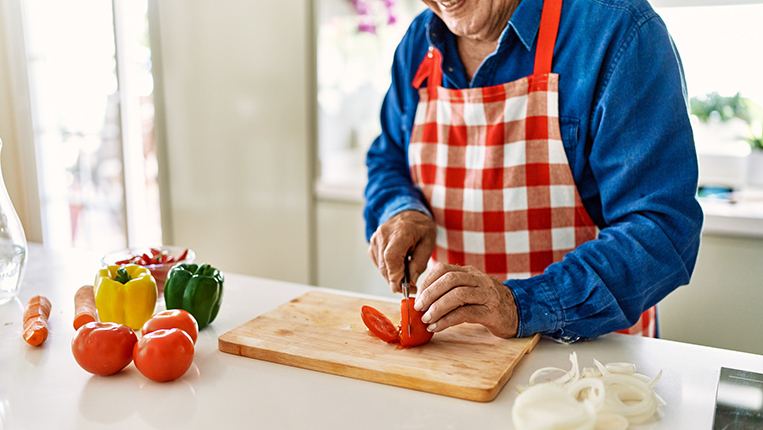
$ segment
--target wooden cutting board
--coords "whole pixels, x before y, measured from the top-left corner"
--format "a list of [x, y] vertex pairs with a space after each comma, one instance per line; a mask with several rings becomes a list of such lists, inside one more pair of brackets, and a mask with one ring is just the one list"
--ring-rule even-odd
[[538, 342], [539, 336], [519, 339], [502, 339], [494, 336], [480, 325], [464, 324], [436, 333], [428, 344], [410, 349], [403, 349], [379, 340], [367, 330], [360, 316], [361, 307], [368, 304], [386, 315], [397, 325], [400, 320], [400, 303], [368, 299], [313, 290], [220, 336], [218, 340], [219, 349], [224, 352], [369, 381], [465, 399], [485, 402], [493, 400], [508, 380], [516, 364]]

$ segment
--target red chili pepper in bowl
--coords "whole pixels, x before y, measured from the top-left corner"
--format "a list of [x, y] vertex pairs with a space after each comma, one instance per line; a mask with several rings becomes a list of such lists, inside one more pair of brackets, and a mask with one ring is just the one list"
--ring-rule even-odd
[[[107, 255], [102, 259], [102, 263], [106, 266], [111, 265], [118, 265], [135, 264], [147, 267], [156, 281], [160, 294], [163, 293], [164, 284], [169, 270], [175, 265], [179, 263], [191, 264], [195, 259], [195, 253], [187, 248], [183, 248], [167, 246], [168, 247], [152, 247], [147, 250], [143, 249], [129, 249], [112, 253]], [[116, 257], [121, 259], [115, 261]], [[125, 255], [130, 257], [124, 258]]]

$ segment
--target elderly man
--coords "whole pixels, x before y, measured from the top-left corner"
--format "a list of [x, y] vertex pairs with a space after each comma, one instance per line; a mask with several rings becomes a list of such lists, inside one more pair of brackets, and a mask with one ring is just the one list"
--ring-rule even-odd
[[697, 256], [703, 214], [695, 197], [698, 171], [680, 59], [665, 25], [646, 0], [424, 0], [428, 8], [414, 20], [395, 53], [391, 85], [381, 110], [382, 132], [368, 152], [369, 179], [365, 212], [370, 255], [395, 293], [399, 291], [406, 255], [410, 255], [411, 278], [418, 291], [415, 308], [425, 312], [422, 319], [434, 333], [464, 322], [479, 323], [501, 338], [541, 333], [567, 343], [616, 331], [655, 336], [657, 331], [655, 305], [674, 289], [689, 282]]

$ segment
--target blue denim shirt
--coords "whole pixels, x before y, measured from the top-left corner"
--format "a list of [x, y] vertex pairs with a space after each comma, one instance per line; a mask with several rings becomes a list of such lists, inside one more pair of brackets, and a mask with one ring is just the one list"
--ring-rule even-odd
[[[689, 118], [682, 64], [665, 24], [645, 0], [565, 0], [551, 70], [560, 75], [559, 110], [562, 139], [573, 176], [584, 205], [600, 232], [598, 239], [587, 242], [547, 268], [543, 274], [525, 280], [511, 279], [504, 281], [515, 297], [519, 316], [518, 337], [541, 333], [566, 343], [594, 337], [634, 325], [641, 313], [690, 280], [698, 252], [703, 213], [695, 197], [698, 179], [698, 165]], [[430, 44], [443, 53], [443, 87], [456, 89], [500, 85], [532, 74], [543, 0], [522, 0], [500, 37], [497, 50], [486, 58], [469, 82], [457, 53], [455, 37], [432, 11], [424, 11], [413, 22], [396, 50], [392, 71], [392, 81], [381, 110], [382, 133], [373, 143], [367, 155], [369, 182], [364, 196], [368, 240], [379, 225], [398, 212], [410, 209], [430, 213], [421, 192], [412, 184], [406, 155], [419, 96], [411, 81]]]

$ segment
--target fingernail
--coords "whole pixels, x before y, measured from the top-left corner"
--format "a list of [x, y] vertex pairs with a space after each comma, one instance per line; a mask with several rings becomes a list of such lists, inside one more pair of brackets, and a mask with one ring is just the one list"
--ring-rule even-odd
[[414, 304], [414, 310], [419, 311], [419, 312], [423, 310], [423, 303], [418, 301], [417, 300]]
[[434, 332], [436, 328], [436, 322], [435, 324], [431, 324], [427, 326], [427, 331], [430, 332]]
[[[421, 317], [422, 322], [427, 323], [430, 321], [430, 314], [431, 313], [427, 312]], [[415, 305], [414, 308], [415, 310]]]
[[420, 275], [418, 272], [414, 272], [411, 277], [411, 282], [415, 285]]

